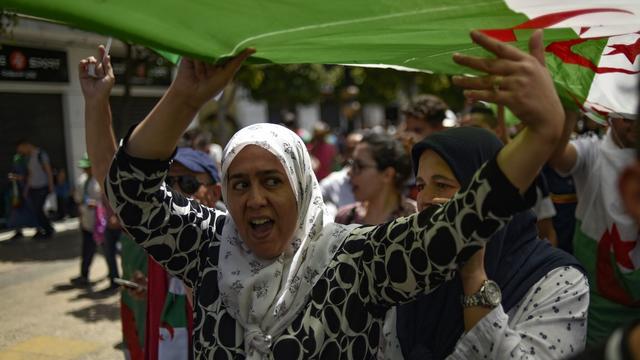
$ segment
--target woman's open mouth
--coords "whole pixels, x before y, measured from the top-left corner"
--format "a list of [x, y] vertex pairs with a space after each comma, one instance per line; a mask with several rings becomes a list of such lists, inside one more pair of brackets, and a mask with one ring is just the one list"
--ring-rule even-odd
[[274, 220], [267, 218], [257, 218], [256, 219], [252, 219], [249, 223], [252, 231], [252, 235], [257, 238], [263, 238], [269, 235], [274, 225]]

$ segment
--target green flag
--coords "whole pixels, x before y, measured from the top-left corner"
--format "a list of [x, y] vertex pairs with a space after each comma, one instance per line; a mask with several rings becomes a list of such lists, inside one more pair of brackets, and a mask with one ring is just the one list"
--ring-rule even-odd
[[[66, 0], [0, 0], [3, 9], [57, 20], [79, 28], [107, 34], [166, 52], [211, 60], [233, 55], [247, 47], [257, 48], [257, 52], [250, 61], [257, 63], [381, 64], [400, 68], [453, 74], [470, 71], [454, 64], [451, 59], [452, 53], [484, 54], [469, 38], [469, 31], [476, 28], [526, 50], [529, 31], [538, 28], [545, 29], [545, 42], [565, 44], [565, 49], [547, 50], [547, 60], [562, 95], [582, 106], [588, 98], [592, 84], [601, 70], [598, 61], [613, 44], [623, 46], [612, 57], [627, 57], [634, 68], [637, 49], [627, 42], [617, 44], [607, 43], [609, 36], [636, 32], [640, 26], [640, 2], [633, 0], [618, 0], [613, 4], [607, 0], [567, 0], [551, 5], [545, 0], [350, 0], [305, 1], [301, 0], [238, 0], [232, 1], [210, 0], [191, 1], [157, 0], [150, 2], [123, 0], [88, 1]], [[614, 102], [610, 101], [601, 108], [609, 108]], [[589, 65], [583, 59], [588, 59], [594, 66]], [[583, 58], [577, 60], [571, 53]], [[565, 41], [579, 41], [570, 44]]]

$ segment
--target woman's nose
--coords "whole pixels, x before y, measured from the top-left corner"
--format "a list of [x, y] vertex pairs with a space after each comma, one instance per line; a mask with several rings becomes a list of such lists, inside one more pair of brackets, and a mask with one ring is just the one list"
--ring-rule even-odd
[[250, 192], [249, 190], [248, 206], [253, 207], [260, 207], [265, 205], [267, 201], [266, 202], [266, 197], [263, 189], [262, 189], [258, 186], [252, 186]]
[[425, 189], [421, 191], [420, 191], [417, 196], [417, 206], [419, 211], [421, 211], [425, 209], [430, 206], [434, 196], [433, 194]]

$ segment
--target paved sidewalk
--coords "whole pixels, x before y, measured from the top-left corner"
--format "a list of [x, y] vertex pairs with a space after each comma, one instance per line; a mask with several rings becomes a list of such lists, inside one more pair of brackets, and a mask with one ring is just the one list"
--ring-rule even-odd
[[25, 237], [17, 240], [8, 240], [13, 235], [12, 231], [0, 233], [0, 331], [0, 360], [30, 359], [41, 360], [102, 360], [123, 359], [122, 342], [119, 308], [119, 293], [115, 291], [101, 291], [108, 286], [106, 262], [100, 254], [96, 255], [91, 268], [90, 279], [93, 285], [88, 288], [77, 288], [70, 285], [69, 279], [79, 274], [80, 235], [77, 218], [55, 223], [56, 233], [53, 238], [46, 240], [31, 240], [29, 230], [25, 231]]

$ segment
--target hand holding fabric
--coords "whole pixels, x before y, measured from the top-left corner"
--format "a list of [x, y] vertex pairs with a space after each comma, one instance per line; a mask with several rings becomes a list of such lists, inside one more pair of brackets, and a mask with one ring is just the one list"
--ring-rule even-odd
[[[99, 61], [93, 56], [81, 60], [78, 68], [81, 86], [84, 98], [88, 102], [105, 100], [108, 101], [111, 90], [115, 83], [115, 78], [110, 60], [110, 56], [106, 53], [104, 45], [100, 45], [98, 58], [102, 59]], [[89, 74], [89, 67], [91, 64], [95, 65], [95, 77]]]
[[207, 101], [218, 94], [231, 80], [244, 61], [256, 51], [250, 47], [222, 64], [211, 64], [198, 60], [183, 58], [179, 65], [177, 75], [171, 86], [170, 91], [177, 96], [182, 97], [189, 106], [197, 110]]
[[529, 43], [529, 53], [490, 37], [477, 31], [471, 33], [472, 40], [486, 50], [496, 55], [496, 58], [468, 56], [456, 53], [453, 58], [456, 63], [488, 74], [477, 77], [467, 77], [457, 76], [453, 77], [453, 83], [466, 89], [464, 95], [474, 101], [485, 101], [507, 106], [527, 127], [536, 132], [548, 131], [552, 133], [559, 133], [563, 125], [564, 113], [560, 100], [556, 92], [550, 73], [545, 65], [544, 56], [544, 45], [542, 39], [542, 31], [538, 30], [531, 37]]

